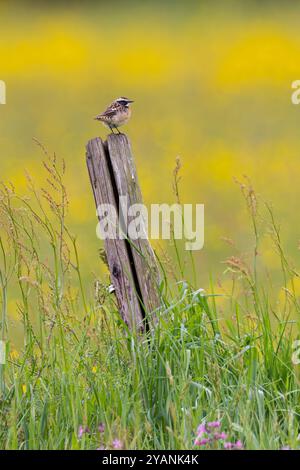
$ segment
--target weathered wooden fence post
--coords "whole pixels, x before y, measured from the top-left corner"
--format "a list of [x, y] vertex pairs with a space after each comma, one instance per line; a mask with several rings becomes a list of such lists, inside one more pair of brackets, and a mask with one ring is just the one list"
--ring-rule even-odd
[[[121, 316], [130, 329], [142, 332], [149, 327], [151, 323], [155, 323], [155, 310], [160, 306], [160, 301], [158, 289], [159, 283], [159, 272], [154, 253], [147, 238], [140, 238], [136, 240], [131, 240], [127, 232], [124, 240], [119, 236], [115, 239], [105, 238], [105, 248], [112, 282], [114, 286]], [[122, 221], [125, 216], [120, 206], [120, 198], [127, 197], [128, 207], [134, 204], [142, 204], [142, 198], [128, 137], [123, 134], [110, 134], [105, 142], [98, 138], [90, 140], [87, 145], [87, 164], [94, 196], [96, 207], [102, 204], [111, 204]], [[127, 217], [131, 223], [135, 223], [134, 218]]]

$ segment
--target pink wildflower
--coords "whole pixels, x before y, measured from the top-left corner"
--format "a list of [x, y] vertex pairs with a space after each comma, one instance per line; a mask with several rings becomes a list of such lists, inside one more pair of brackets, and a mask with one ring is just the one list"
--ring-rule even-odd
[[197, 436], [200, 437], [204, 434], [208, 432], [207, 431], [205, 425], [206, 424], [200, 424], [197, 429]]
[[208, 438], [198, 439], [198, 437], [195, 441], [195, 445], [202, 446], [203, 446], [209, 443], [210, 441], [210, 439]]
[[221, 425], [220, 421], [213, 421], [208, 423], [207, 422], [207, 427], [212, 428], [219, 428]]
[[229, 442], [225, 442], [224, 444], [224, 448], [228, 450], [237, 449], [235, 450], [239, 449], [243, 449], [244, 446], [243, 445], [241, 441], [239, 440], [235, 443]]
[[218, 440], [226, 440], [228, 436], [226, 433], [222, 432], [220, 433], [217, 432], [214, 434], [214, 438]]
[[235, 448], [238, 449], [243, 449], [243, 445], [241, 441], [239, 439], [235, 444]]
[[119, 450], [123, 448], [123, 444], [121, 440], [117, 439], [114, 439], [114, 440], [112, 444], [113, 449]]
[[99, 433], [104, 433], [105, 429], [105, 427], [104, 423], [100, 423], [98, 426], [98, 429]]
[[90, 433], [89, 427], [80, 425], [78, 431], [78, 439], [81, 439], [83, 435], [83, 434], [88, 433]]
[[224, 445], [224, 449], [230, 450], [234, 448], [234, 444], [231, 442], [225, 442]]

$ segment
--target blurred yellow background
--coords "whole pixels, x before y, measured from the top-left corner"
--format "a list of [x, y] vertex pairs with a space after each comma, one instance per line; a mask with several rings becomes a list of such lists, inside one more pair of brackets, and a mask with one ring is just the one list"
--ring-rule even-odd
[[[221, 237], [232, 238], [241, 251], [251, 251], [253, 247], [249, 218], [238, 187], [232, 179], [248, 175], [257, 191], [268, 201], [272, 201], [282, 228], [283, 240], [296, 264], [299, 260], [298, 245], [300, 228], [298, 219], [300, 158], [300, 107], [291, 104], [291, 83], [300, 77], [300, 43], [299, 22], [300, 6], [290, 2], [221, 1], [211, 2], [70, 2], [39, 5], [35, 2], [1, 2], [0, 79], [7, 83], [7, 104], [0, 107], [1, 180], [12, 180], [19, 191], [26, 191], [25, 167], [39, 182], [44, 176], [41, 151], [32, 140], [33, 136], [66, 160], [70, 208], [69, 218], [73, 232], [78, 234], [82, 266], [87, 284], [102, 268], [97, 262], [97, 250], [100, 244], [95, 235], [96, 222], [94, 205], [85, 163], [85, 145], [87, 140], [98, 135], [104, 138], [107, 130], [91, 118], [99, 113], [115, 98], [122, 95], [134, 99], [132, 121], [123, 129], [131, 139], [144, 199], [147, 204], [174, 201], [172, 190], [172, 173], [176, 157], [180, 155], [183, 165], [181, 187], [182, 202], [205, 203], [205, 247], [196, 257], [199, 285], [207, 286], [210, 273], [216, 280], [224, 270], [223, 260], [235, 252]], [[264, 246], [263, 257], [269, 270], [276, 276], [275, 254], [269, 242]]]

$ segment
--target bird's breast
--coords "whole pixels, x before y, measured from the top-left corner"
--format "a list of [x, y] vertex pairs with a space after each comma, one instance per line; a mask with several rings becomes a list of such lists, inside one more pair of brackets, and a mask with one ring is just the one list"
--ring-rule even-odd
[[119, 125], [119, 126], [126, 123], [129, 119], [131, 115], [131, 111], [129, 107], [128, 109], [120, 110], [117, 112], [113, 118], [113, 120], [114, 124]]

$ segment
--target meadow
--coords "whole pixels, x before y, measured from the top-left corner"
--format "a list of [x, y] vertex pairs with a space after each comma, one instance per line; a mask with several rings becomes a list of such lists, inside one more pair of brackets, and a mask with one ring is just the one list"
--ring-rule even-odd
[[256, 267], [259, 246], [258, 215], [258, 201], [252, 187], [245, 184], [241, 187], [253, 229], [254, 248], [251, 266], [236, 256], [226, 260], [226, 269], [230, 272], [232, 290], [227, 299], [227, 311], [221, 314], [219, 307], [220, 294], [214, 292], [213, 283], [207, 293], [179, 277], [172, 290], [166, 260], [161, 262], [166, 268], [161, 286], [161, 304], [157, 326], [142, 337], [130, 331], [121, 320], [114, 295], [109, 292], [107, 283], [95, 278], [92, 298], [85, 290], [81, 273], [81, 262], [76, 239], [67, 227], [68, 196], [64, 182], [65, 164], [42, 148], [44, 154], [45, 186], [39, 189], [28, 176], [30, 198], [18, 195], [13, 186], [3, 186], [0, 201], [2, 231], [1, 242], [2, 341], [10, 337], [7, 324], [7, 299], [12, 286], [19, 291], [18, 311], [23, 327], [23, 344], [20, 352], [8, 342], [8, 364], [0, 366], [1, 406], [0, 444], [3, 449], [171, 449], [214, 448], [278, 449], [299, 447], [299, 366], [293, 365], [293, 340], [298, 331], [299, 302], [293, 283], [294, 276], [299, 274], [289, 264], [282, 248], [279, 230], [269, 205], [269, 235], [281, 264], [284, 297], [280, 305], [274, 305], [268, 295], [268, 279], [259, 278]]
[[[1, 184], [0, 203], [0, 272], [1, 340], [6, 342], [6, 364], [0, 365], [0, 449], [196, 449], [224, 448], [266, 449], [299, 448], [299, 366], [295, 362], [294, 340], [299, 337], [299, 232], [297, 223], [299, 158], [298, 107], [291, 104], [291, 82], [297, 78], [300, 41], [296, 6], [291, 2], [246, 2], [199, 2], [167, 2], [159, 7], [156, 2], [132, 3], [130, 10], [119, 3], [117, 9], [101, 2], [74, 2], [72, 10], [55, 2], [36, 9], [32, 2], [1, 2], [0, 78], [7, 84], [7, 105], [0, 105]], [[145, 203], [180, 202], [205, 203], [205, 245], [202, 251], [191, 254], [183, 250], [183, 243], [153, 243], [162, 270], [161, 301], [157, 327], [142, 338], [129, 331], [120, 319], [114, 295], [108, 293], [109, 275], [98, 250], [103, 246], [95, 236], [96, 216], [84, 158], [86, 140], [107, 132], [91, 119], [119, 94], [134, 98], [133, 117], [125, 131], [131, 139]], [[178, 154], [182, 167], [174, 171]]]

